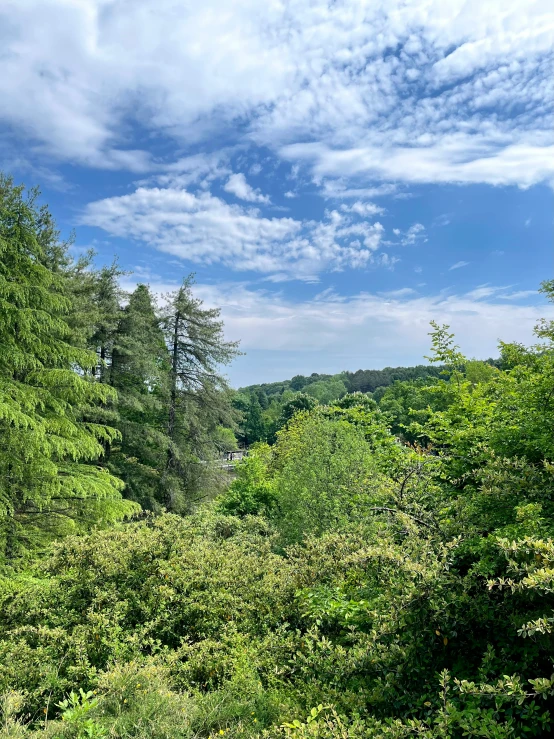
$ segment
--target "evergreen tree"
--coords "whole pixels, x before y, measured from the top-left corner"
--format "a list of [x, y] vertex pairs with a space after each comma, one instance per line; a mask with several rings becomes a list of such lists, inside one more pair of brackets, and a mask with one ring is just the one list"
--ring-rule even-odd
[[249, 403], [245, 418], [244, 429], [245, 442], [248, 445], [265, 440], [265, 427], [259, 395], [253, 392], [250, 397]]
[[59, 518], [93, 520], [120, 515], [134, 508], [121, 502], [119, 481], [96, 463], [104, 450], [117, 436], [116, 430], [105, 425], [84, 420], [84, 413], [101, 403], [106, 403], [115, 393], [105, 385], [88, 381], [82, 374], [96, 364], [96, 356], [70, 343], [71, 331], [66, 321], [71, 305], [63, 275], [47, 267], [48, 255], [41, 226], [44, 212], [37, 208], [35, 191], [25, 198], [23, 187], [14, 187], [12, 179], [0, 177], [0, 379], [0, 524], [5, 554], [14, 556], [22, 536], [32, 538], [40, 529], [44, 532]]
[[98, 366], [95, 370], [95, 374], [103, 381], [107, 380], [109, 376], [112, 352], [121, 311], [121, 303], [123, 296], [123, 291], [120, 286], [119, 278], [126, 273], [119, 268], [115, 260], [111, 266], [102, 268], [94, 274], [93, 288], [94, 324], [94, 331], [91, 337], [91, 347], [97, 352], [98, 360]]
[[185, 510], [196, 493], [204, 462], [215, 450], [214, 441], [220, 426], [234, 426], [234, 416], [229, 388], [218, 368], [230, 362], [238, 353], [238, 343], [224, 341], [223, 324], [219, 319], [220, 309], [205, 309], [201, 300], [194, 297], [191, 289], [194, 279], [189, 275], [178, 290], [169, 296], [162, 322], [162, 326], [170, 356], [169, 387], [169, 399], [167, 417], [167, 435], [170, 439], [162, 485], [166, 505], [169, 510]]
[[118, 392], [118, 427], [121, 433], [121, 443], [114, 446], [109, 459], [110, 468], [125, 482], [125, 495], [140, 502], [145, 508], [158, 509], [160, 477], [171, 444], [167, 435], [166, 412], [168, 402], [169, 356], [157, 315], [155, 303], [148, 287], [140, 283], [129, 298], [129, 302], [123, 310], [116, 330], [114, 334], [109, 377], [110, 383]]

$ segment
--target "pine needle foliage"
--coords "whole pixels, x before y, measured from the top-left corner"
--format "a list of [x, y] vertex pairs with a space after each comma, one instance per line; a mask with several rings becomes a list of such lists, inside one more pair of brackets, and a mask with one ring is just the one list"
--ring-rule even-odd
[[[223, 322], [219, 319], [220, 310], [216, 308], [205, 308], [202, 301], [193, 295], [194, 275], [189, 275], [177, 291], [168, 296], [161, 323], [170, 359], [169, 384], [169, 399], [167, 417], [167, 435], [170, 441], [162, 483], [165, 504], [168, 510], [179, 512], [190, 506], [190, 494], [195, 488], [194, 478], [203, 478], [201, 462], [215, 450], [213, 440], [221, 426], [233, 427], [235, 414], [231, 404], [229, 388], [220, 368], [228, 364], [239, 354], [238, 342], [226, 342], [223, 333]], [[185, 501], [182, 494], [184, 485], [189, 494], [189, 500]]]
[[117, 425], [122, 437], [113, 447], [109, 459], [110, 469], [125, 482], [125, 495], [140, 502], [147, 509], [156, 510], [160, 509], [160, 479], [171, 442], [167, 434], [167, 410], [169, 395], [169, 355], [161, 328], [156, 303], [147, 285], [139, 284], [130, 296], [127, 304], [120, 313], [120, 319], [114, 335], [109, 374], [110, 385], [116, 389], [118, 394], [118, 416]]

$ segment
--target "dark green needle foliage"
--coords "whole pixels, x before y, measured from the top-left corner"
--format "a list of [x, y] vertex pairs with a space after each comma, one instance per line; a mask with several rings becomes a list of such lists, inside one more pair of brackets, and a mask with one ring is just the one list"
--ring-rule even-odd
[[129, 297], [127, 304], [119, 313], [117, 325], [112, 333], [111, 362], [109, 369], [109, 383], [117, 392], [117, 425], [122, 438], [112, 446], [109, 458], [109, 467], [125, 484], [125, 495], [141, 503], [143, 508], [158, 510], [161, 504], [160, 485], [163, 464], [171, 444], [167, 431], [166, 419], [169, 395], [169, 375], [170, 361], [154, 299], [147, 285], [139, 284]]
[[229, 364], [238, 353], [238, 343], [224, 340], [219, 308], [204, 308], [202, 301], [195, 297], [192, 291], [193, 277], [186, 278], [180, 288], [168, 296], [162, 314], [161, 326], [169, 355], [168, 396], [166, 411], [166, 431], [169, 441], [161, 483], [163, 500], [168, 510], [182, 512], [189, 510], [192, 503], [207, 496], [201, 486], [205, 479], [206, 462], [219, 452], [216, 441], [220, 427], [233, 427], [236, 415], [232, 408], [230, 391], [221, 372], [222, 366]]

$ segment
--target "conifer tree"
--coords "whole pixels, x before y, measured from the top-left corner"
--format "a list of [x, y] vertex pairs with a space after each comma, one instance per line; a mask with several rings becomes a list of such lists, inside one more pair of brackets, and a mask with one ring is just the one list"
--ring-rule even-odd
[[96, 463], [104, 450], [117, 437], [117, 431], [104, 424], [84, 421], [84, 413], [114, 396], [114, 391], [105, 384], [89, 382], [83, 373], [96, 365], [96, 355], [70, 343], [71, 331], [66, 320], [72, 306], [62, 272], [56, 272], [49, 265], [45, 233], [41, 229], [45, 213], [36, 206], [36, 191], [25, 197], [23, 187], [16, 187], [11, 179], [1, 176], [0, 181], [0, 531], [5, 554], [10, 557], [17, 554], [18, 545], [39, 530], [46, 532], [53, 521], [81, 519], [89, 521], [118, 516], [133, 510], [134, 506], [121, 500], [119, 480]]
[[98, 366], [95, 370], [95, 374], [103, 381], [107, 381], [109, 377], [112, 352], [121, 311], [121, 303], [123, 296], [123, 291], [120, 285], [119, 278], [126, 273], [118, 267], [117, 260], [109, 266], [104, 266], [94, 274], [93, 287], [94, 331], [90, 340], [91, 347], [97, 352], [98, 360]]
[[140, 502], [145, 508], [154, 509], [158, 507], [160, 473], [163, 471], [170, 443], [167, 433], [166, 417], [169, 395], [169, 356], [157, 314], [154, 300], [147, 285], [139, 284], [129, 298], [128, 303], [123, 310], [114, 336], [109, 377], [110, 385], [116, 389], [118, 394], [118, 418], [117, 425], [122, 435], [121, 442], [113, 447], [109, 462], [110, 469], [125, 482], [125, 495]]
[[205, 309], [200, 299], [194, 297], [192, 293], [193, 278], [189, 275], [178, 290], [169, 296], [162, 321], [162, 326], [170, 356], [169, 399], [167, 418], [167, 434], [171, 443], [168, 450], [163, 480], [165, 503], [169, 510], [184, 510], [189, 503], [182, 497], [194, 493], [195, 481], [203, 460], [214, 450], [214, 439], [220, 426], [232, 426], [234, 417], [230, 394], [226, 381], [220, 373], [220, 367], [227, 364], [239, 354], [238, 343], [225, 341], [223, 335], [223, 323], [219, 319], [220, 309]]
[[257, 393], [251, 393], [244, 424], [244, 435], [246, 444], [249, 445], [261, 441], [265, 441], [266, 434], [266, 430], [262, 413], [262, 407]]

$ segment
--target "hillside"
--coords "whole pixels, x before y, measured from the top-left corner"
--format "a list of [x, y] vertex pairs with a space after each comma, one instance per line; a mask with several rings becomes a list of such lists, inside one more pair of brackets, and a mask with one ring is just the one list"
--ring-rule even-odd
[[305, 391], [307, 387], [316, 383], [323, 383], [333, 381], [343, 382], [348, 393], [357, 392], [367, 393], [373, 392], [379, 387], [386, 387], [396, 381], [412, 380], [424, 377], [439, 377], [442, 368], [431, 365], [418, 365], [411, 367], [386, 367], [380, 370], [366, 370], [360, 369], [354, 372], [346, 371], [334, 375], [313, 373], [309, 376], [297, 375], [290, 379], [278, 382], [253, 385], [240, 388], [238, 392], [247, 394], [260, 391], [269, 397], [276, 395], [282, 395], [286, 390], [299, 391]]

